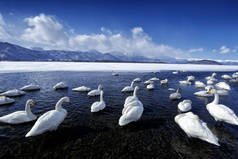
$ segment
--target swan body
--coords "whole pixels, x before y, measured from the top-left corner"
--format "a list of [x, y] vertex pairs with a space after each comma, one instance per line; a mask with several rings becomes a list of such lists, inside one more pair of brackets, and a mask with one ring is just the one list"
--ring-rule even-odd
[[73, 91], [82, 92], [87, 92], [91, 90], [91, 88], [85, 86], [81, 86], [81, 87], [74, 88], [72, 89]]
[[38, 85], [30, 84], [28, 85], [27, 85], [21, 88], [20, 90], [25, 91], [31, 91], [40, 90], [40, 86]]
[[122, 115], [119, 120], [119, 125], [122, 126], [126, 125], [132, 122], [139, 120], [143, 113], [144, 108], [142, 103], [138, 100], [134, 100], [131, 102], [127, 103], [124, 107], [122, 111]]
[[195, 91], [194, 95], [202, 97], [211, 97], [213, 96], [206, 91], [207, 90], [204, 90], [196, 92]]
[[178, 104], [178, 109], [182, 112], [186, 112], [190, 110], [191, 110], [191, 106], [192, 102], [191, 100], [184, 100]]
[[49, 111], [45, 113], [39, 117], [34, 125], [31, 129], [26, 135], [25, 137], [36, 136], [41, 134], [47, 131], [52, 131], [57, 129], [58, 127], [64, 120], [67, 115], [67, 111], [61, 107], [63, 102], [67, 102], [70, 103], [70, 99], [67, 97], [62, 97], [57, 103], [54, 110]]
[[183, 81], [179, 81], [180, 85], [191, 85], [191, 82], [187, 80]]
[[194, 81], [195, 79], [195, 77], [193, 76], [187, 76], [187, 80], [190, 82]]
[[200, 81], [195, 81], [195, 87], [199, 88], [203, 88], [207, 86], [202, 82]]
[[210, 103], [206, 105], [206, 107], [211, 116], [213, 116], [213, 118], [217, 121], [227, 122], [227, 123], [231, 124], [238, 125], [238, 118], [234, 112], [233, 110], [226, 106], [221, 104], [219, 104], [219, 96], [216, 91], [216, 90], [212, 89], [214, 90], [210, 91], [209, 92], [215, 95], [214, 100]]
[[133, 88], [134, 82], [132, 81], [130, 86], [127, 86], [122, 89], [121, 92], [133, 92], [134, 90], [134, 86]]
[[67, 89], [68, 87], [68, 85], [64, 82], [61, 82], [57, 83], [54, 87], [53, 85], [53, 89], [57, 90], [58, 89]]
[[14, 97], [25, 95], [25, 93], [26, 92], [22, 91], [16, 89], [12, 89], [14, 90], [10, 90], [0, 94], [0, 96]]
[[89, 91], [87, 95], [90, 96], [96, 96], [100, 95], [100, 93], [102, 89], [102, 85], [100, 84], [98, 87], [98, 89], [91, 90], [90, 93]]
[[236, 72], [232, 74], [232, 78], [238, 78], [238, 72]]
[[136, 78], [132, 81], [137, 82], [141, 82], [141, 78]]
[[119, 74], [115, 72], [112, 72], [112, 75], [115, 76], [119, 76]]
[[229, 85], [225, 82], [220, 82], [215, 85], [217, 89], [221, 89], [230, 90], [231, 89]]
[[228, 80], [232, 78], [232, 77], [226, 74], [225, 74], [221, 76], [223, 79]]
[[180, 127], [187, 135], [189, 137], [199, 138], [200, 139], [215, 145], [220, 146], [218, 142], [218, 138], [213, 134], [209, 128], [208, 128], [206, 123], [199, 119], [199, 117], [191, 112], [187, 112], [187, 113], [180, 114], [176, 116], [175, 117], [175, 121]]
[[148, 87], [145, 87], [149, 90], [153, 90], [155, 88], [153, 83], [146, 86]]
[[173, 88], [168, 88], [168, 91], [175, 91], [175, 89]]
[[138, 100], [137, 93], [137, 92], [139, 89], [139, 88], [137, 85], [134, 89], [133, 96], [130, 96], [126, 98], [124, 103], [124, 107], [129, 103], [131, 103], [133, 101]]
[[174, 74], [176, 74], [174, 75], [178, 74], [178, 71], [174, 71], [174, 72], [171, 73]]
[[19, 124], [29, 122], [34, 120], [38, 117], [32, 113], [30, 107], [31, 104], [35, 104], [35, 102], [31, 99], [26, 102], [25, 110], [23, 111], [17, 111], [7, 115], [0, 117], [0, 122], [10, 124]]
[[101, 89], [100, 96], [100, 101], [94, 102], [91, 106], [91, 112], [97, 112], [104, 109], [106, 106], [105, 102], [103, 100], [103, 92]]
[[0, 96], [0, 105], [9, 104], [16, 102], [15, 101], [14, 99], [9, 98], [5, 96]]
[[159, 81], [159, 78], [154, 77], [149, 80], [151, 81]]
[[168, 83], [168, 79], [163, 79], [165, 80], [161, 80], [160, 83], [162, 85], [164, 85]]
[[148, 80], [143, 83], [148, 85], [149, 84], [153, 84], [154, 82], [150, 80]]
[[180, 95], [181, 89], [182, 88], [178, 88], [176, 92], [171, 94], [170, 93], [169, 99], [172, 100], [178, 100], [182, 98], [181, 93]]
[[212, 80], [208, 80], [207, 83], [207, 85], [213, 85], [214, 83], [214, 81]]

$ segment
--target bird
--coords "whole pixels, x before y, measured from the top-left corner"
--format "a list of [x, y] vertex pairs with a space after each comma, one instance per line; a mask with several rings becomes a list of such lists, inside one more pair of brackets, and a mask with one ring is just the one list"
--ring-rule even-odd
[[159, 78], [155, 77], [154, 77], [148, 80], [152, 81], [159, 81]]
[[124, 108], [126, 105], [126, 104], [131, 102], [135, 100], [138, 100], [137, 93], [137, 92], [139, 89], [139, 88], [137, 85], [134, 89], [133, 95], [126, 98], [124, 104]]
[[176, 75], [180, 72], [177, 71], [173, 71], [175, 72], [172, 72], [172, 74]]
[[161, 86], [162, 85], [166, 85], [168, 83], [168, 79], [167, 78], [165, 79], [160, 81]]
[[153, 83], [150, 84], [145, 87], [149, 90], [153, 90], [155, 88]]
[[25, 110], [23, 111], [17, 111], [4, 116], [0, 117], [0, 122], [10, 124], [20, 124], [28, 122], [35, 120], [36, 120], [37, 116], [32, 113], [30, 107], [31, 104], [36, 104], [32, 99], [28, 99], [25, 106]]
[[11, 90], [1, 93], [0, 96], [14, 97], [25, 95], [25, 92], [17, 89], [12, 89], [14, 90]]
[[38, 85], [30, 84], [25, 86], [19, 89], [22, 91], [31, 91], [40, 90], [40, 86]]
[[213, 134], [209, 128], [208, 128], [206, 123], [199, 119], [199, 117], [191, 112], [186, 112], [188, 113], [183, 113], [176, 116], [175, 117], [175, 121], [179, 126], [187, 135], [189, 137], [199, 138], [200, 139], [215, 145], [220, 146], [220, 145], [218, 142], [218, 138]]
[[215, 89], [211, 89], [210, 88], [209, 93], [214, 94], [214, 100], [210, 103], [206, 105], [206, 108], [210, 114], [216, 120], [214, 121], [219, 121], [224, 122], [235, 125], [238, 125], [238, 118], [236, 114], [235, 114], [233, 110], [226, 106], [222, 104], [219, 104], [219, 96], [216, 91]]
[[58, 83], [54, 86], [53, 87], [54, 90], [61, 89], [67, 89], [68, 87], [68, 85], [64, 82], [63, 81]]
[[223, 79], [228, 80], [232, 78], [230, 75], [225, 74], [221, 76]]
[[103, 85], [99, 84], [97, 89], [91, 90], [90, 93], [89, 91], [87, 95], [90, 96], [96, 96], [100, 95], [100, 91], [102, 90], [102, 86]]
[[183, 80], [185, 81], [179, 81], [180, 85], [191, 85], [191, 82], [187, 80]]
[[182, 95], [181, 97], [180, 91], [181, 93], [181, 88], [178, 88], [176, 92], [171, 94], [170, 93], [169, 99], [172, 100], [176, 100], [181, 99]]
[[218, 89], [219, 89], [231, 90], [231, 87], [225, 82], [220, 82], [218, 83], [214, 86]]
[[178, 104], [178, 109], [182, 112], [186, 112], [190, 110], [191, 110], [191, 106], [192, 102], [191, 100], [184, 100]]
[[153, 84], [154, 82], [150, 80], [148, 80], [143, 83], [147, 85], [149, 84]]
[[193, 76], [187, 76], [187, 80], [190, 82], [193, 82], [195, 79], [195, 77]]
[[141, 78], [136, 78], [132, 81], [137, 82], [141, 82]]
[[74, 88], [71, 90], [78, 92], [87, 92], [91, 90], [91, 88], [85, 86], [81, 86], [81, 87]]
[[48, 131], [50, 131], [57, 130], [58, 126], [63, 122], [67, 115], [67, 111], [62, 107], [62, 103], [65, 102], [71, 103], [69, 97], [63, 97], [57, 102], [54, 110], [51, 110], [45, 113], [39, 117], [31, 129], [25, 136], [25, 137], [36, 136]]
[[195, 81], [195, 87], [199, 88], [203, 88], [207, 86], [202, 82], [200, 81]]
[[106, 106], [105, 102], [103, 100], [103, 92], [101, 89], [100, 94], [100, 101], [94, 102], [91, 106], [91, 112], [97, 112], [104, 109]]
[[134, 81], [132, 81], [130, 86], [127, 86], [122, 89], [121, 92], [132, 92], [134, 89], [133, 84], [134, 86]]
[[0, 105], [9, 104], [13, 103], [16, 101], [14, 99], [4, 96], [0, 96]]

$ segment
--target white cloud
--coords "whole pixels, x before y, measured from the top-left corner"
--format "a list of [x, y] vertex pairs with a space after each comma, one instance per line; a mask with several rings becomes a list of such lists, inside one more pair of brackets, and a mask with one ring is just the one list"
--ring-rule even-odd
[[4, 20], [4, 19], [1, 13], [0, 14], [0, 40], [3, 41], [7, 41], [11, 39], [11, 37], [7, 30], [7, 26], [8, 27]]
[[221, 54], [225, 54], [229, 52], [231, 50], [224, 45], [220, 47], [219, 51]]
[[190, 49], [188, 52], [192, 53], [197, 52], [203, 52], [205, 50], [203, 48], [200, 48], [196, 49]]
[[25, 29], [23, 35], [20, 37], [24, 40], [41, 44], [43, 44], [51, 46], [58, 46], [62, 48], [67, 44], [67, 34], [64, 32], [63, 27], [60, 23], [51, 16], [46, 16], [45, 14], [41, 14], [38, 16], [27, 18], [25, 18], [24, 21], [27, 22], [27, 23], [29, 27]]

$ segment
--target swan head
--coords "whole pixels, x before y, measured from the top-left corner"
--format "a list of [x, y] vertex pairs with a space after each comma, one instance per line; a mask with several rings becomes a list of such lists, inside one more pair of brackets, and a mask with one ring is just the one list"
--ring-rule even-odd
[[28, 99], [26, 103], [29, 104], [33, 104], [33, 105], [37, 103], [31, 99], [29, 99], [29, 101]]
[[103, 88], [101, 84], [99, 84], [98, 87], [99, 90], [102, 90]]
[[207, 89], [207, 93], [212, 94], [216, 94], [217, 93], [216, 89], [212, 88], [214, 87], [210, 87], [208, 88]]
[[69, 97], [63, 97], [61, 100], [66, 102], [70, 104], [71, 102]]

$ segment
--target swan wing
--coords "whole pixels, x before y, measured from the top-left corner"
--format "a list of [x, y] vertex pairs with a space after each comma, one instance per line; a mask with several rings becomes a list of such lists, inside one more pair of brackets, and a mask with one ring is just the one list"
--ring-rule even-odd
[[34, 120], [35, 118], [34, 119], [30, 119], [27, 115], [25, 111], [18, 111], [13, 113], [0, 117], [0, 122], [12, 124], [18, 124]]

